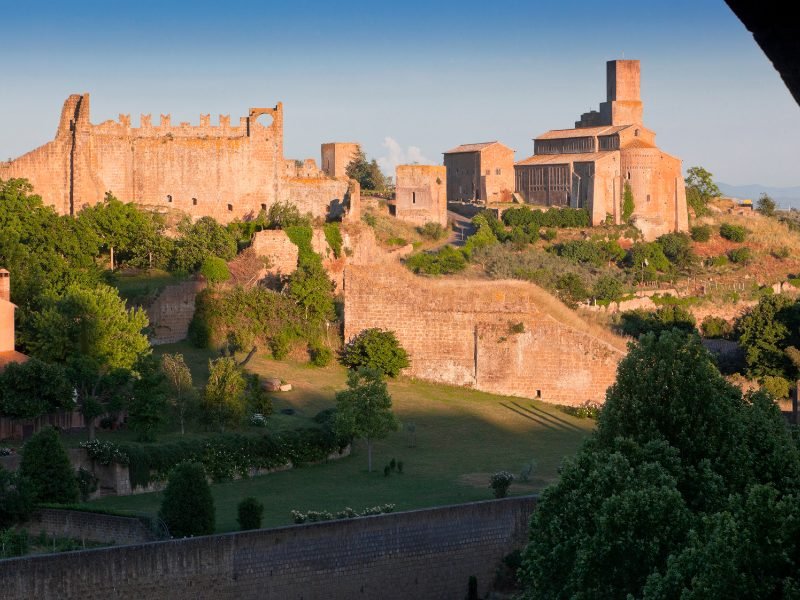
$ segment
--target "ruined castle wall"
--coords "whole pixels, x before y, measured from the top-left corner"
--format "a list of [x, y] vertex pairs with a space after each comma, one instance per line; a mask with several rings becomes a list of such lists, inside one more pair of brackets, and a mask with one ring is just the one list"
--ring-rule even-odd
[[529, 520], [536, 504], [536, 497], [526, 496], [369, 517], [67, 553], [34, 556], [0, 561], [0, 588], [9, 598], [36, 598], [41, 600], [148, 599], [279, 599], [380, 598], [386, 600], [417, 598], [464, 598], [470, 576], [476, 576], [479, 596], [487, 595], [503, 558], [527, 542]]
[[588, 400], [602, 403], [607, 388], [615, 379], [617, 363], [624, 354], [625, 344], [621, 339], [592, 328], [547, 293], [529, 283], [513, 281], [468, 281], [414, 277], [399, 265], [386, 264], [379, 266], [348, 266], [345, 275], [345, 340], [365, 329], [377, 327], [393, 331], [410, 356], [411, 365], [407, 372], [411, 376], [450, 384], [468, 386], [490, 392], [528, 397], [538, 397], [554, 403], [577, 405]]
[[348, 142], [335, 142], [322, 144], [321, 149], [321, 168], [324, 173], [332, 177], [346, 177], [346, 171], [349, 164], [357, 154], [359, 150], [359, 144]]
[[205, 282], [193, 280], [166, 286], [152, 304], [147, 308], [147, 312], [152, 332], [150, 339], [151, 344], [155, 345], [173, 343], [185, 339], [188, 334], [188, 329], [195, 312], [195, 300], [198, 293], [205, 288]]
[[345, 213], [345, 204], [349, 187], [349, 182], [346, 178], [333, 179], [326, 177], [322, 178], [295, 178], [287, 180], [282, 183], [281, 196], [281, 201], [288, 202], [297, 206], [301, 214], [309, 213], [315, 218], [339, 218]]
[[446, 171], [445, 166], [419, 165], [399, 165], [396, 170], [396, 179], [395, 216], [399, 219], [422, 225], [430, 222], [439, 224], [443, 226], [447, 226]]

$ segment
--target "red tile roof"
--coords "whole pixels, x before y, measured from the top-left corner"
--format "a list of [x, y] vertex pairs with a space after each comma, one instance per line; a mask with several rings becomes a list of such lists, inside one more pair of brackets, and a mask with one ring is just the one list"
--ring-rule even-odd
[[487, 147], [499, 143], [496, 141], [487, 142], [468, 144], [464, 144], [456, 147], [443, 153], [444, 154], [448, 154], [461, 153], [481, 151]]

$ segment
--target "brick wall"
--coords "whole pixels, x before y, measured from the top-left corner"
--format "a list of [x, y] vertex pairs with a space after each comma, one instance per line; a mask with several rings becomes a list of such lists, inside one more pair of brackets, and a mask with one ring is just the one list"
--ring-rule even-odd
[[210, 598], [250, 599], [261, 598], [289, 599], [372, 598], [407, 600], [411, 598], [446, 599], [466, 597], [469, 576], [476, 576], [481, 597], [488, 592], [496, 569], [503, 557], [524, 545], [528, 531], [528, 521], [537, 501], [532, 497], [513, 498], [347, 520], [154, 543], [0, 561], [0, 590], [10, 598], [64, 599], [165, 598], [172, 600]]
[[625, 353], [625, 340], [591, 326], [544, 291], [531, 284], [517, 281], [480, 281], [415, 277], [399, 265], [385, 264], [378, 268], [371, 266], [348, 266], [345, 275], [345, 340], [368, 328], [377, 327], [394, 331], [411, 358], [408, 375], [439, 382], [472, 387], [490, 392], [542, 399], [560, 404], [577, 405], [587, 401], [603, 402], [607, 388], [615, 381], [617, 363]]
[[162, 291], [155, 300], [147, 309], [148, 318], [153, 332], [150, 340], [153, 345], [172, 343], [185, 339], [188, 333], [188, 327], [194, 315], [196, 295], [205, 287], [205, 282], [193, 280], [167, 286]]
[[121, 545], [139, 544], [157, 540], [156, 535], [138, 518], [102, 514], [71, 510], [51, 509], [38, 509], [27, 522], [19, 527], [28, 531], [33, 537], [43, 531], [49, 536], [73, 538], [79, 540], [93, 541]]
[[430, 165], [398, 165], [396, 169], [396, 197], [394, 202], [396, 218], [420, 225], [424, 225], [429, 222], [437, 223], [443, 226], [447, 225], [446, 179], [446, 167]]

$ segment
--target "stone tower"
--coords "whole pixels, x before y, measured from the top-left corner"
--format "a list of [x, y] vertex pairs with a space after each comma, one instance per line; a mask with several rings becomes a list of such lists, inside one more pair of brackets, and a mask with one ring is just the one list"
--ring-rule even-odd
[[618, 125], [641, 124], [643, 120], [643, 107], [640, 95], [640, 62], [636, 60], [613, 60], [607, 62], [607, 101], [600, 104], [600, 111], [602, 124], [613, 126]]

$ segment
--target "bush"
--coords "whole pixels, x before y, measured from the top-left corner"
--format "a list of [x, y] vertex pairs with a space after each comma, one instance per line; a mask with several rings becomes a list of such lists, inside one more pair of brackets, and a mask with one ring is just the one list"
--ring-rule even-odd
[[726, 223], [721, 225], [719, 230], [721, 237], [731, 241], [739, 243], [744, 242], [747, 237], [748, 232], [744, 227]]
[[447, 228], [438, 223], [429, 222], [422, 226], [417, 228], [417, 232], [425, 238], [436, 241], [445, 238], [449, 233]]
[[200, 274], [204, 276], [209, 283], [214, 284], [225, 281], [230, 280], [230, 272], [227, 263], [221, 258], [214, 256], [209, 256], [204, 259], [200, 268]]
[[557, 277], [555, 286], [559, 299], [570, 308], [576, 308], [579, 303], [585, 301], [589, 296], [589, 292], [582, 277], [576, 273], [566, 273]]
[[22, 459], [19, 470], [19, 474], [30, 482], [32, 495], [35, 502], [45, 502], [65, 504], [76, 502], [79, 492], [76, 478], [67, 454], [55, 429], [47, 427], [31, 437], [22, 449]]
[[611, 275], [603, 275], [595, 284], [593, 290], [593, 294], [596, 299], [600, 301], [615, 302], [620, 300], [624, 294], [624, 284], [620, 279]]
[[286, 229], [293, 226], [310, 226], [310, 219], [306, 216], [302, 216], [297, 206], [289, 201], [285, 202], [277, 202], [271, 205], [267, 213], [268, 229]]
[[[476, 229], [475, 233], [468, 237], [462, 250], [468, 260], [476, 250], [490, 246], [498, 243], [498, 239], [495, 234], [486, 215], [479, 214], [471, 220]], [[492, 216], [492, 221], [497, 221]]]
[[377, 370], [390, 377], [396, 377], [402, 369], [409, 366], [408, 354], [400, 345], [394, 333], [376, 328], [370, 328], [362, 331], [354, 337], [345, 345], [340, 354], [340, 362], [345, 366], [354, 370], [364, 367]]
[[673, 232], [658, 237], [656, 241], [661, 247], [664, 254], [670, 262], [680, 268], [684, 268], [689, 266], [694, 262], [695, 258], [691, 245], [690, 237], [686, 233], [678, 232]]
[[309, 346], [309, 351], [312, 364], [319, 367], [324, 367], [330, 364], [333, 358], [333, 352], [330, 348], [319, 342], [315, 342]]
[[712, 230], [709, 225], [698, 225], [691, 228], [690, 232], [692, 240], [698, 242], [705, 242], [709, 241], [711, 234]]
[[15, 524], [26, 521], [29, 517], [34, 507], [33, 497], [27, 481], [17, 473], [11, 473], [0, 467], [0, 530], [7, 528]]
[[326, 223], [323, 227], [324, 234], [327, 242], [334, 254], [334, 257], [338, 259], [342, 256], [343, 241], [340, 229], [340, 224], [336, 222]]
[[537, 230], [541, 227], [573, 228], [588, 227], [590, 222], [588, 210], [584, 209], [562, 208], [552, 208], [546, 211], [531, 210], [528, 206], [517, 208], [512, 208], [503, 212], [502, 219], [503, 223], [509, 227], [520, 226]]
[[237, 508], [237, 520], [241, 531], [248, 530], [257, 529], [261, 528], [261, 524], [264, 510], [264, 505], [253, 497], [248, 497], [240, 501]]
[[622, 208], [622, 219], [624, 223], [629, 223], [635, 209], [634, 198], [630, 184], [627, 180], [624, 185]]
[[789, 397], [790, 384], [789, 381], [779, 376], [765, 376], [761, 382], [761, 387], [772, 396], [773, 399], [778, 400], [784, 399]]
[[745, 247], [741, 247], [732, 250], [728, 252], [728, 257], [731, 262], [738, 264], [746, 264], [751, 262], [752, 257], [752, 253], [750, 248]]
[[713, 316], [707, 316], [702, 322], [700, 327], [703, 337], [712, 339], [719, 338], [723, 339], [731, 336], [733, 329], [732, 325], [729, 322], [722, 318]]
[[459, 250], [451, 246], [445, 246], [437, 252], [431, 253], [422, 253], [411, 256], [406, 261], [406, 266], [415, 273], [421, 273], [429, 275], [434, 275], [449, 274], [461, 271], [465, 269], [467, 265], [466, 259], [463, 253]]
[[503, 498], [507, 496], [508, 490], [514, 479], [514, 475], [506, 471], [500, 471], [491, 475], [489, 487], [493, 489], [495, 498]]
[[552, 241], [556, 239], [558, 235], [557, 229], [551, 228], [547, 228], [542, 232], [541, 237], [546, 241]]
[[695, 317], [680, 305], [668, 305], [660, 307], [656, 312], [650, 312], [640, 309], [621, 313], [619, 328], [623, 334], [638, 338], [645, 333], [667, 331], [675, 328], [685, 332], [695, 332]]
[[178, 464], [170, 474], [167, 486], [164, 492], [159, 515], [167, 526], [173, 538], [213, 534], [215, 526], [215, 511], [213, 499], [203, 466], [198, 463], [187, 463]]

